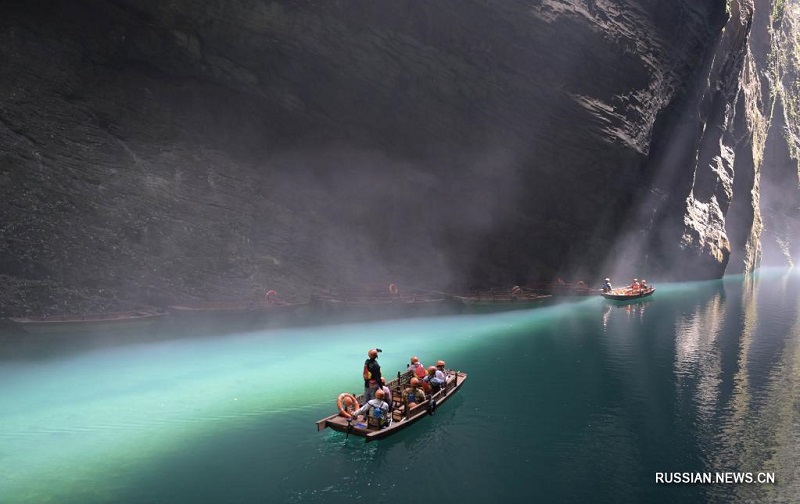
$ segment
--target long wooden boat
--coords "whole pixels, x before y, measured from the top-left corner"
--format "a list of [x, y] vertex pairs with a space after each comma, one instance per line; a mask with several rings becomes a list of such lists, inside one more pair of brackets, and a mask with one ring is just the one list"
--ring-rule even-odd
[[295, 300], [265, 299], [252, 301], [206, 302], [184, 305], [172, 305], [168, 307], [172, 320], [173, 330], [179, 332], [187, 332], [195, 334], [204, 333], [259, 330], [269, 327], [278, 327], [306, 323], [311, 305], [308, 300], [303, 301]]
[[618, 301], [624, 301], [635, 300], [651, 296], [656, 290], [654, 287], [649, 287], [648, 289], [635, 291], [629, 288], [623, 288], [613, 289], [608, 292], [602, 292], [601, 295], [606, 299]]
[[429, 291], [407, 290], [401, 291], [392, 283], [389, 289], [368, 289], [338, 290], [316, 295], [315, 300], [316, 305], [319, 310], [329, 316], [347, 316], [379, 318], [386, 318], [400, 316], [410, 316], [433, 315], [447, 311], [447, 305], [448, 297], [442, 293]]
[[79, 316], [71, 315], [31, 317], [14, 317], [8, 318], [20, 328], [30, 334], [77, 333], [89, 332], [112, 331], [140, 328], [147, 326], [167, 314], [159, 310], [137, 310], [131, 311], [110, 313], [90, 314]]
[[597, 289], [591, 288], [583, 282], [569, 283], [561, 281], [559, 282], [532, 284], [528, 284], [525, 289], [540, 294], [548, 294], [557, 297], [579, 297], [594, 296], [601, 293], [601, 289]]
[[[344, 417], [337, 413], [322, 419], [316, 422], [317, 430], [320, 431], [328, 428], [351, 435], [365, 438], [365, 442], [383, 439], [434, 413], [438, 407], [455, 394], [463, 385], [467, 378], [467, 374], [461, 371], [447, 370], [447, 385], [430, 397], [427, 401], [407, 410], [398, 399], [402, 396], [402, 390], [406, 388], [413, 375], [409, 372], [404, 373], [387, 383], [393, 394], [392, 419], [390, 425], [382, 429], [373, 428], [366, 425], [366, 420], [350, 419]], [[359, 404], [363, 404], [363, 394], [356, 397]]]
[[171, 313], [178, 316], [237, 316], [278, 312], [287, 312], [299, 309], [310, 304], [307, 302], [296, 302], [276, 301], [272, 302], [260, 301], [233, 301], [231, 302], [203, 302], [185, 305], [171, 305], [168, 307]]
[[452, 298], [461, 303], [466, 311], [496, 311], [520, 309], [524, 309], [536, 307], [551, 299], [552, 295], [538, 293], [530, 289], [515, 286], [511, 289], [499, 288], [469, 292], [462, 296], [457, 295]]

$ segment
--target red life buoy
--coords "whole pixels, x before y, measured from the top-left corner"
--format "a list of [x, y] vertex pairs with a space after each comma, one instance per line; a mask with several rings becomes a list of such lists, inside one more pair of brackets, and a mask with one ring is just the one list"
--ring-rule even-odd
[[399, 289], [397, 285], [393, 283], [392, 282], [389, 286], [389, 291], [391, 294], [395, 294], [395, 295], [399, 293]]
[[[337, 399], [337, 405], [339, 412], [340, 416], [347, 418], [352, 418], [352, 414], [347, 410], [352, 407], [354, 412], [359, 409], [359, 405], [355, 396], [351, 394], [345, 393], [341, 393]], [[344, 404], [349, 403], [351, 404]]]

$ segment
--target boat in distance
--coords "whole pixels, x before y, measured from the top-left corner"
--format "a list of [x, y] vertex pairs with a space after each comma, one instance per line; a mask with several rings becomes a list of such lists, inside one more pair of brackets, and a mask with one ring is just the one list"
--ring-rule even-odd
[[[412, 408], [407, 408], [401, 400], [402, 392], [409, 384], [414, 375], [409, 371], [401, 374], [386, 384], [392, 391], [393, 402], [390, 415], [391, 421], [389, 425], [383, 428], [368, 426], [366, 419], [362, 421], [351, 418], [347, 418], [338, 413], [331, 415], [316, 422], [317, 430], [321, 431], [326, 428], [356, 436], [365, 438], [365, 442], [383, 439], [417, 422], [423, 418], [434, 414], [435, 410], [459, 390], [467, 378], [467, 374], [460, 371], [446, 370], [447, 378], [446, 385], [423, 402]], [[358, 403], [362, 404], [363, 394], [356, 397]]]
[[150, 309], [120, 312], [73, 315], [43, 316], [37, 317], [10, 317], [9, 319], [26, 332], [32, 334], [75, 333], [131, 329], [144, 327], [154, 322], [167, 314], [163, 311]]
[[657, 290], [653, 287], [650, 287], [644, 290], [633, 290], [629, 288], [612, 289], [611, 291], [600, 293], [603, 297], [610, 300], [621, 301], [635, 300], [651, 296]]
[[258, 301], [232, 301], [216, 302], [212, 301], [185, 305], [170, 305], [168, 308], [173, 315], [184, 316], [196, 316], [200, 315], [211, 316], [239, 316], [244, 315], [277, 312], [285, 312], [301, 308], [309, 305], [309, 302], [274, 302], [270, 303]]
[[452, 295], [453, 299], [462, 304], [465, 311], [496, 311], [531, 308], [538, 306], [547, 301], [552, 299], [552, 295], [538, 293], [530, 289], [516, 286], [510, 289], [500, 288], [494, 288], [485, 290], [468, 292], [463, 295]]
[[602, 292], [601, 289], [591, 288], [583, 281], [574, 282], [576, 283], [566, 282], [559, 279], [553, 282], [526, 284], [523, 290], [541, 294], [548, 294], [557, 297], [582, 297], [593, 296]]

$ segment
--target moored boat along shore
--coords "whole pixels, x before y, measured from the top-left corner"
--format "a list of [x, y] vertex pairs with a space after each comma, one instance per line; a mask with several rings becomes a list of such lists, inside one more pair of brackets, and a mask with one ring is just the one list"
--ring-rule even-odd
[[495, 288], [483, 290], [474, 290], [466, 292], [464, 295], [456, 295], [452, 297], [463, 305], [464, 310], [470, 312], [481, 312], [510, 310], [534, 308], [541, 305], [553, 297], [549, 294], [541, 294], [529, 289], [515, 286], [510, 288]]
[[113, 331], [142, 328], [153, 323], [158, 319], [166, 315], [165, 311], [154, 309], [145, 309], [132, 311], [98, 314], [90, 314], [79, 316], [68, 315], [58, 316], [24, 317], [12, 317], [8, 319], [27, 333], [32, 334]]

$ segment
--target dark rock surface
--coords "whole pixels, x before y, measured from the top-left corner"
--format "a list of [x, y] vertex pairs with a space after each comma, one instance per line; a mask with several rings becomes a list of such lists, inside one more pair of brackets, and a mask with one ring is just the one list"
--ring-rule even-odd
[[259, 296], [267, 289], [299, 296], [341, 285], [390, 283], [433, 288], [580, 277], [592, 283], [609, 273], [667, 278], [715, 278], [735, 259], [734, 271], [752, 271], [761, 261], [762, 220], [758, 197], [765, 178], [775, 177], [777, 214], [794, 204], [795, 214], [772, 231], [796, 256], [797, 190], [780, 184], [788, 172], [797, 176], [796, 101], [771, 95], [777, 77], [788, 97], [797, 97], [796, 68], [784, 65], [764, 77], [778, 49], [788, 52], [797, 21], [790, 7], [775, 10], [771, 2], [704, 0], [590, 0], [390, 2], [314, 2], [243, 0], [83, 0], [71, 2], [8, 1], [0, 11], [0, 316], [125, 309], [138, 305]]

